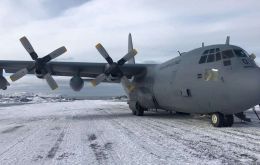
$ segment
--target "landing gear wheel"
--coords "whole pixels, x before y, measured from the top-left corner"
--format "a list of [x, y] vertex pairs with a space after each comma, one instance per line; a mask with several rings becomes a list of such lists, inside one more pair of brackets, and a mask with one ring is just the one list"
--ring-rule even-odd
[[231, 127], [233, 125], [234, 121], [234, 116], [232, 115], [225, 115], [224, 118], [225, 122], [224, 120], [224, 126], [227, 127]]
[[143, 116], [144, 114], [144, 108], [140, 106], [142, 105], [138, 104], [140, 103], [136, 103], [136, 115], [139, 116]]
[[223, 127], [224, 125], [224, 120], [225, 122], [224, 115], [221, 113], [218, 112], [216, 113], [211, 114], [211, 124], [215, 127]]
[[136, 115], [136, 110], [132, 110], [132, 114], [135, 115]]

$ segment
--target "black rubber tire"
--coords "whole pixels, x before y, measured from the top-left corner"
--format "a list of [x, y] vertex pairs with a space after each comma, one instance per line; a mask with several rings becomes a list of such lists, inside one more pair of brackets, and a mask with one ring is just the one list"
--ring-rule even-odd
[[223, 114], [218, 112], [211, 114], [211, 124], [215, 127], [223, 127], [224, 125], [225, 119]]
[[132, 110], [132, 114], [135, 115], [136, 115], [136, 110]]
[[225, 122], [224, 120], [224, 126], [227, 127], [231, 127], [233, 125], [234, 121], [234, 116], [232, 115], [225, 115], [224, 118]]
[[136, 106], [136, 115], [139, 116], [143, 116], [144, 114], [144, 108], [139, 105], [141, 104], [137, 103]]
[[180, 112], [176, 111], [176, 114], [181, 115], [190, 115], [190, 113]]

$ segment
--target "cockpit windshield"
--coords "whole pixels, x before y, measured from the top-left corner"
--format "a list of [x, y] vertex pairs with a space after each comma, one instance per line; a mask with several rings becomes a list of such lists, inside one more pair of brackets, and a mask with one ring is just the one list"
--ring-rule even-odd
[[234, 51], [237, 57], [247, 57], [246, 53], [242, 50], [240, 49], [234, 49]]
[[221, 59], [226, 60], [231, 59], [229, 58], [240, 57], [247, 57], [247, 53], [244, 50], [240, 49], [230, 49], [221, 51], [219, 48], [215, 48], [217, 49], [209, 49], [204, 51], [199, 61], [199, 64], [215, 62], [216, 61], [220, 61]]
[[223, 52], [222, 50], [222, 55], [223, 59], [231, 58], [235, 56], [234, 55], [232, 51], [233, 50], [224, 50]]

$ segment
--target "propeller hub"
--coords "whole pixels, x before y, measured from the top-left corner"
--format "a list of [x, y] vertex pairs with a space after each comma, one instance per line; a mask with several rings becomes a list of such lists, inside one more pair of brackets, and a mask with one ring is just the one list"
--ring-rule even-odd
[[105, 73], [107, 76], [110, 75], [114, 77], [116, 77], [121, 78], [123, 75], [122, 71], [120, 70], [122, 69], [120, 69], [118, 64], [114, 62], [115, 63], [110, 64], [109, 66], [105, 71]]
[[44, 58], [38, 58], [35, 63], [35, 72], [37, 77], [42, 79], [44, 76], [45, 75], [48, 73], [46, 67], [45, 69], [45, 64], [46, 64], [43, 59]]
[[119, 60], [116, 62], [114, 62], [112, 58], [109, 55], [103, 46], [100, 43], [96, 45], [96, 47], [99, 52], [105, 59], [108, 63], [105, 67], [104, 73], [99, 74], [96, 78], [91, 81], [92, 85], [95, 86], [96, 86], [106, 79], [109, 79], [110, 76], [116, 78], [120, 79], [123, 86], [127, 88], [129, 92], [130, 91], [131, 91], [135, 88], [124, 74], [122, 70], [121, 71], [121, 66], [122, 66], [128, 61], [134, 57], [137, 53], [138, 52], [134, 49], [129, 50], [128, 53]]

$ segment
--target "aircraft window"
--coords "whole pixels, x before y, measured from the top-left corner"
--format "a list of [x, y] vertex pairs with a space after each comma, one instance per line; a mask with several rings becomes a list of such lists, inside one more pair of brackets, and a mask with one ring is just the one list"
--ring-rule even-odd
[[220, 50], [220, 48], [216, 48], [216, 52], [219, 52]]
[[221, 56], [220, 52], [217, 52], [216, 55], [216, 61], [217, 61], [221, 60]]
[[215, 49], [210, 49], [210, 53], [213, 54], [211, 53], [215, 53]]
[[250, 64], [247, 60], [248, 59], [242, 59], [242, 62], [247, 65]]
[[215, 58], [215, 55], [214, 54], [210, 54], [209, 56], [208, 54], [207, 62], [214, 62]]
[[205, 50], [203, 54], [204, 54], [204, 55], [209, 53], [209, 50]]
[[247, 57], [247, 56], [244, 52], [243, 50], [235, 49], [234, 50], [234, 51], [238, 58], [239, 57]]
[[199, 61], [199, 64], [205, 63], [207, 58], [207, 56], [202, 56]]
[[232, 51], [233, 50], [224, 50], [226, 51], [222, 51], [222, 58], [225, 59], [234, 57], [234, 55]]

